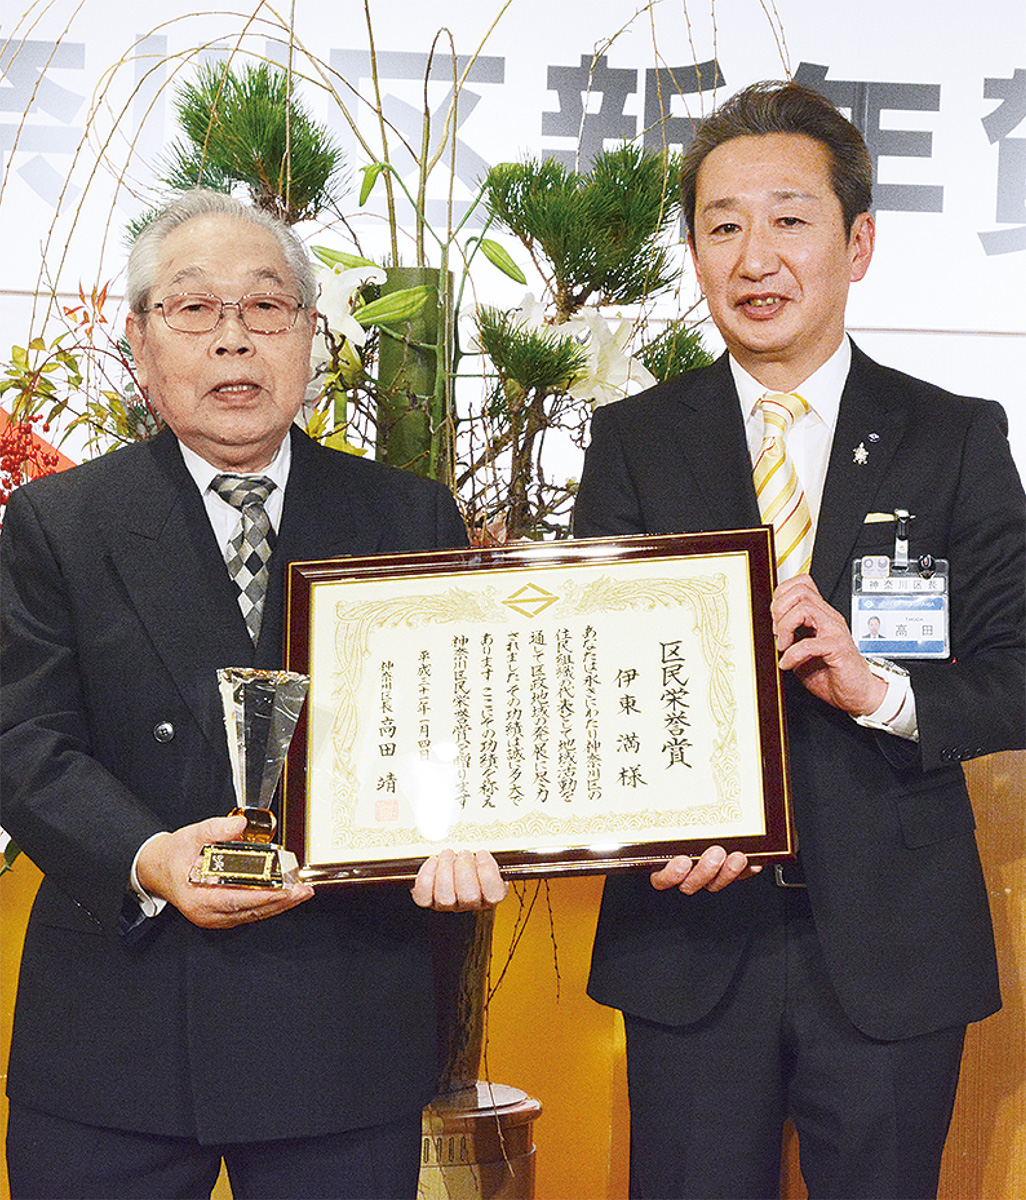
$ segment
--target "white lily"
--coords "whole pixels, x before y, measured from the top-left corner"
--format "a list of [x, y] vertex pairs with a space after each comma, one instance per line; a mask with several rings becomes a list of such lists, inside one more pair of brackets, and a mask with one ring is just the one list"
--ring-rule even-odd
[[[531, 292], [527, 292], [518, 308], [512, 310], [509, 315], [511, 324], [530, 332], [551, 333], [553, 328], [546, 318], [544, 308]], [[472, 312], [460, 314], [460, 321], [466, 331], [462, 339], [463, 351], [468, 354], [484, 354], [485, 350], [479, 339], [476, 316]]]
[[352, 302], [360, 288], [367, 282], [384, 283], [386, 279], [386, 271], [374, 266], [363, 266], [346, 269], [334, 268], [321, 264], [318, 268], [320, 287], [318, 310], [325, 316], [329, 329], [337, 336], [347, 338], [354, 346], [363, 346], [368, 332], [352, 315]]
[[626, 353], [626, 346], [632, 332], [632, 323], [623, 317], [614, 332], [596, 308], [583, 308], [565, 326], [578, 337], [588, 354], [588, 362], [585, 371], [568, 390], [574, 399], [591, 401], [595, 408], [621, 399], [629, 394], [655, 385], [656, 379], [641, 362]]
[[514, 310], [511, 316], [516, 325], [531, 331], [548, 332], [553, 328], [546, 318], [544, 307], [535, 297], [532, 292], [527, 292], [520, 306]]

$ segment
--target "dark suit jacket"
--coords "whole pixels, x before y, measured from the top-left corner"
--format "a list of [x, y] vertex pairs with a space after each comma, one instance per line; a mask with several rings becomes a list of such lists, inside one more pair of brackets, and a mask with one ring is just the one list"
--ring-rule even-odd
[[[1026, 574], [1023, 491], [1009, 453], [1003, 412], [996, 403], [962, 398], [874, 363], [854, 347], [851, 370], [842, 396], [814, 548], [812, 574], [825, 600], [849, 617], [851, 560], [866, 553], [893, 553], [894, 523], [864, 523], [868, 512], [912, 512], [911, 552], [950, 559], [952, 661], [910, 662], [920, 730], [919, 745], [859, 727], [849, 716], [812, 697], [793, 677], [785, 680], [795, 818], [813, 914], [832, 982], [848, 1016], [866, 1035], [898, 1039], [984, 1017], [1000, 1005], [991, 928], [961, 760], [1024, 744], [1024, 578]], [[575, 514], [577, 537], [743, 528], [760, 524], [739, 403], [726, 356], [712, 366], [596, 411]], [[656, 893], [646, 873], [607, 880], [593, 958], [590, 993], [597, 1000], [659, 1023], [685, 1024], [705, 1016], [724, 993], [761, 906], [772, 902], [770, 871], [714, 894]], [[869, 452], [864, 466], [852, 454], [861, 442]]]
[[[421, 1107], [431, 1096], [435, 1078], [435, 1024], [430, 934], [435, 915], [418, 909], [403, 886], [324, 893], [280, 917], [228, 931], [203, 931], [168, 906], [136, 945], [117, 933], [131, 861], [143, 840], [155, 832], [229, 812], [233, 798], [215, 671], [218, 666], [280, 666], [284, 564], [290, 561], [465, 545], [465, 531], [450, 495], [438, 485], [318, 446], [294, 429], [293, 457], [259, 645], [254, 652], [202, 502], [171, 433], [24, 487], [11, 498], [3, 532], [3, 822], [14, 838], [45, 873], [26, 937], [11, 1057], [9, 1095], [24, 1104], [99, 1125], [220, 1141], [311, 1135], [380, 1122]], [[157, 740], [154, 729], [169, 721], [172, 740]]]

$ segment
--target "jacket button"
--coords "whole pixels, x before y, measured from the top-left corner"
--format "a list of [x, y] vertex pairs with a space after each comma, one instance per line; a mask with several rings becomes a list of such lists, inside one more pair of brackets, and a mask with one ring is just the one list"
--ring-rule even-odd
[[175, 730], [173, 724], [168, 721], [163, 721], [154, 726], [153, 735], [157, 742], [163, 744], [169, 743], [175, 737]]

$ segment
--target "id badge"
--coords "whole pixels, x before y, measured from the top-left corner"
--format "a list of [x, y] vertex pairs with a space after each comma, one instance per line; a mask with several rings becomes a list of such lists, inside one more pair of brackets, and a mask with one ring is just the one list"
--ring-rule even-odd
[[860, 652], [889, 658], [944, 659], [950, 656], [949, 629], [949, 561], [925, 555], [913, 560], [908, 555], [908, 524], [911, 518], [905, 510], [896, 510], [897, 529], [894, 555], [866, 555], [852, 563], [852, 592], [851, 625], [853, 637]]

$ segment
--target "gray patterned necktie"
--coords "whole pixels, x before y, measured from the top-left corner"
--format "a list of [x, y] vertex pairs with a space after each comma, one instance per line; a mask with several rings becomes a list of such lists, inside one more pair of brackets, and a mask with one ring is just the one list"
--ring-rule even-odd
[[238, 589], [239, 604], [253, 643], [257, 643], [269, 578], [268, 563], [273, 549], [274, 533], [264, 505], [270, 493], [276, 486], [273, 480], [262, 476], [250, 477], [231, 474], [220, 474], [211, 481], [210, 488], [229, 504], [241, 511], [240, 527], [229, 542], [226, 561], [229, 572]]

